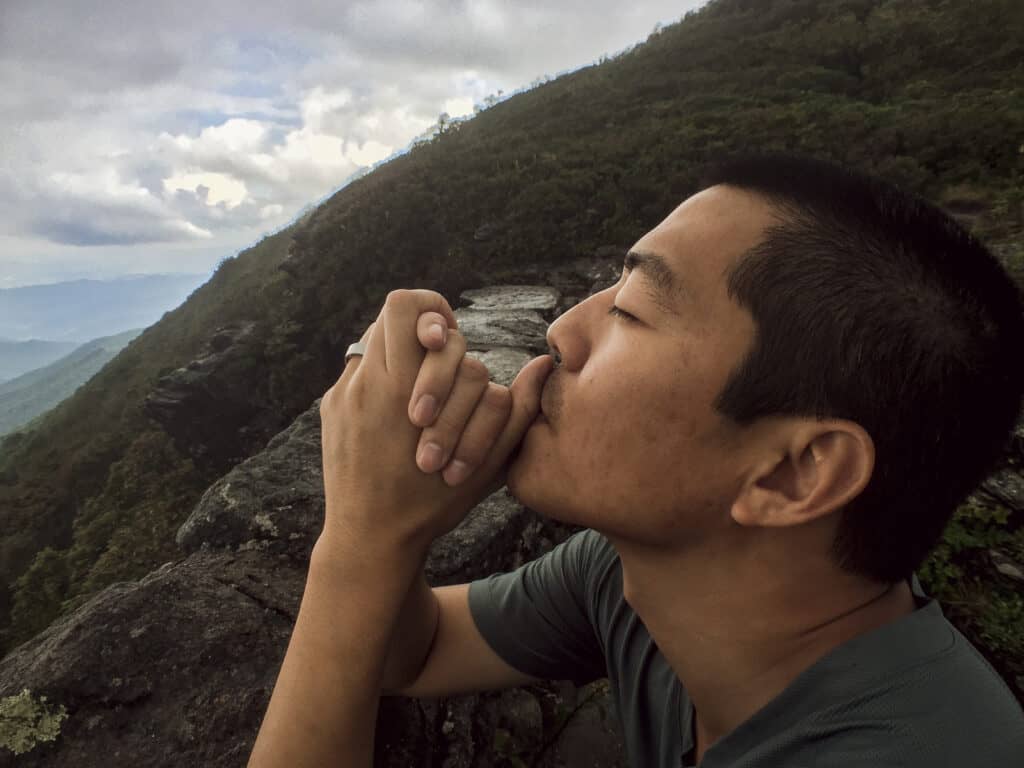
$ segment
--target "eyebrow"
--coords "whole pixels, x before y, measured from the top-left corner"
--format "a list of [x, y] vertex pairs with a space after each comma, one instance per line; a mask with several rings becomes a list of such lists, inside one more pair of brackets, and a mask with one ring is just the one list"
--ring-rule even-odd
[[645, 282], [647, 295], [663, 310], [673, 315], [679, 316], [678, 302], [684, 294], [681, 283], [664, 258], [656, 253], [630, 251], [625, 254], [624, 261], [624, 268], [628, 271], [635, 269], [641, 273], [647, 278]]

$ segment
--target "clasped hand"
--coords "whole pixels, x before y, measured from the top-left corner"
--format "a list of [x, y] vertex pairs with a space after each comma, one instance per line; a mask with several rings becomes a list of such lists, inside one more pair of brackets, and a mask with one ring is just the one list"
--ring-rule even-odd
[[552, 367], [549, 354], [533, 359], [520, 371], [510, 388], [491, 382], [485, 364], [466, 355], [466, 344], [448, 302], [438, 293], [426, 290], [392, 290], [377, 318], [361, 339], [366, 345], [366, 355], [350, 359], [336, 383], [324, 395], [320, 405], [326, 513], [323, 537], [358, 537], [358, 541], [422, 547], [457, 526], [478, 502], [505, 484], [509, 457], [539, 412], [541, 388]]

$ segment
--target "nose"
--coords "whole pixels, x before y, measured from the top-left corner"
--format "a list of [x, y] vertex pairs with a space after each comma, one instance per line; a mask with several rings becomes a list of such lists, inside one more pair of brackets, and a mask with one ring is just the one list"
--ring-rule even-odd
[[562, 366], [569, 371], [580, 370], [589, 353], [593, 328], [598, 319], [596, 314], [603, 302], [607, 301], [606, 294], [609, 288], [591, 296], [567, 310], [549, 325], [546, 336], [548, 345], [556, 367]]

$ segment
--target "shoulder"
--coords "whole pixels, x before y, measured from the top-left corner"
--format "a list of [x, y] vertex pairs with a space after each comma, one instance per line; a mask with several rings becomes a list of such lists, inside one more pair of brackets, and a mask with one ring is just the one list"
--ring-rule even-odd
[[[1008, 685], [967, 638], [947, 621], [953, 641], [948, 651], [921, 668], [909, 697], [923, 706], [911, 724], [920, 739], [960, 746], [963, 751], [963, 758], [976, 765], [996, 764], [993, 759], [1007, 749], [1014, 749], [1006, 754], [1024, 755], [1024, 712]], [[949, 759], [950, 749], [943, 751], [944, 759]]]
[[609, 540], [602, 534], [592, 529], [585, 529], [573, 535], [570, 540], [575, 548], [576, 562], [580, 578], [586, 592], [595, 600], [605, 600], [616, 593], [616, 575], [621, 572], [621, 565], [618, 554]]
[[560, 544], [553, 548], [546, 557], [557, 560], [562, 567], [571, 570], [576, 578], [581, 582], [592, 584], [600, 579], [609, 568], [618, 564], [618, 555], [614, 548], [604, 535], [592, 529], [586, 528], [573, 533]]
[[618, 560], [618, 555], [611, 543], [604, 535], [593, 529], [587, 528], [576, 533], [570, 538], [577, 539], [577, 545], [583, 553], [589, 567], [597, 567], [606, 566]]
[[1024, 713], [1009, 688], [968, 640], [945, 618], [937, 601], [927, 599], [914, 613], [846, 642], [812, 666], [755, 717], [762, 736], [788, 759], [787, 765], [828, 754], [829, 765], [865, 764], [911, 768], [940, 765], [1001, 766], [1015, 763], [1011, 756], [1024, 755]]
[[929, 611], [934, 636], [946, 638], [941, 650], [923, 656], [919, 661], [865, 688], [857, 717], [867, 716], [889, 730], [891, 736], [877, 743], [878, 761], [914, 768], [939, 765], [1003, 766], [1013, 764], [1024, 754], [1024, 712], [1007, 685], [972, 644], [940, 612], [937, 604], [931, 603], [921, 610]]

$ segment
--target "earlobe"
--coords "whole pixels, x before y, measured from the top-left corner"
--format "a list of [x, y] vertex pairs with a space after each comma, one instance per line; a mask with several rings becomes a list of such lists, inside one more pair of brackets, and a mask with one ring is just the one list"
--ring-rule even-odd
[[823, 516], [844, 506], [861, 492], [870, 480], [874, 462], [874, 445], [865, 430], [853, 422], [836, 420], [825, 422], [812, 422], [791, 435], [784, 454], [776, 453], [751, 473], [733, 504], [730, 515], [739, 525], [780, 527], [801, 524]]

